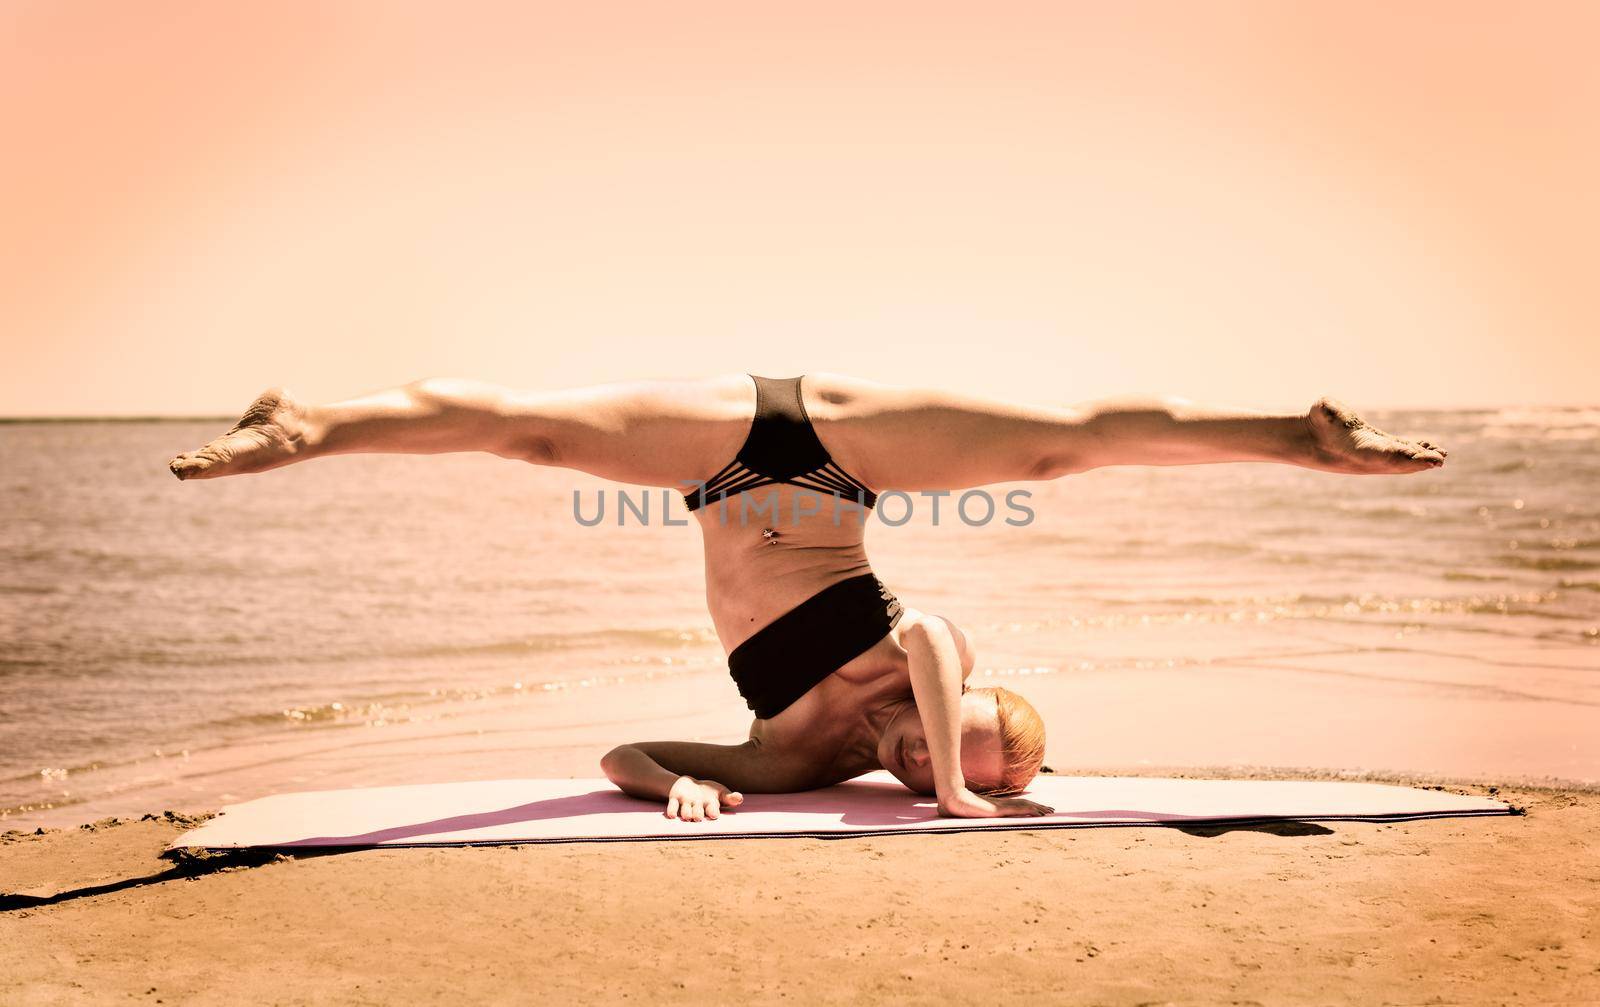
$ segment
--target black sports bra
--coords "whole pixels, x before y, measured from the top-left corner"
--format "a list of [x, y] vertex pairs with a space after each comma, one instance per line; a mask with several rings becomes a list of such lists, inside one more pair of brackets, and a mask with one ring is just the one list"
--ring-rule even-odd
[[870, 508], [876, 504], [876, 494], [837, 465], [817, 437], [801, 399], [801, 377], [775, 379], [751, 375], [757, 390], [756, 412], [746, 440], [734, 459], [702, 485], [684, 493], [688, 509], [693, 512], [705, 504], [758, 488], [783, 483], [851, 500]]

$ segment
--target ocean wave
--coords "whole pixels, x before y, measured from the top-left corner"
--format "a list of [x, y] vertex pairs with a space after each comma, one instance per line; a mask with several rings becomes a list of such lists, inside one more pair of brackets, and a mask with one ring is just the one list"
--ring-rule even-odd
[[719, 639], [709, 629], [612, 627], [598, 630], [523, 635], [512, 638], [464, 643], [435, 643], [339, 650], [320, 647], [296, 652], [279, 649], [268, 653], [252, 653], [237, 646], [246, 642], [235, 636], [218, 637], [214, 642], [227, 645], [226, 649], [194, 649], [195, 640], [185, 638], [173, 641], [170, 649], [158, 646], [127, 650], [108, 650], [96, 654], [96, 665], [77, 668], [76, 672], [93, 673], [97, 667], [113, 674], [118, 666], [131, 665], [148, 667], [279, 666], [315, 666], [377, 661], [436, 660], [524, 656], [559, 652], [649, 648], [659, 650], [683, 650], [717, 645]]
[[20, 548], [3, 557], [6, 563], [20, 566], [39, 566], [60, 578], [64, 570], [81, 566], [96, 574], [107, 575], [131, 574], [146, 577], [180, 576], [187, 577], [211, 576], [247, 578], [255, 573], [257, 567], [244, 560], [227, 560], [213, 556], [159, 552], [129, 553], [87, 546]]
[[1506, 512], [1507, 500], [1493, 500], [1480, 502], [1474, 509], [1479, 518], [1493, 516], [1498, 526], [1507, 529], [1536, 528], [1542, 529], [1587, 527], [1600, 530], [1600, 511], [1585, 509], [1574, 503], [1550, 507], [1542, 514], [1534, 510], [1516, 508], [1514, 499], [1510, 502], [1510, 512]]
[[[980, 624], [985, 633], [1006, 634], [1085, 629], [1127, 629], [1154, 625], [1267, 623], [1285, 620], [1349, 619], [1370, 615], [1393, 615], [1409, 617], [1467, 615], [1525, 616], [1553, 620], [1588, 620], [1593, 617], [1552, 607], [1562, 596], [1557, 590], [1445, 597], [1401, 597], [1366, 594], [1356, 595], [1225, 598], [1209, 601], [1205, 609], [1193, 604], [1193, 598], [1175, 598], [1174, 610], [1160, 611], [1163, 599], [1146, 599], [1139, 603], [1156, 611], [1096, 613]], [[1101, 604], [1118, 604], [1101, 600]]]
[[1537, 467], [1537, 460], [1526, 457], [1489, 466], [1484, 470], [1491, 474], [1504, 474], [1524, 472]]
[[1600, 434], [1593, 426], [1560, 426], [1551, 428], [1530, 426], [1515, 426], [1503, 425], [1484, 428], [1479, 435], [1484, 439], [1505, 441], [1518, 440], [1559, 441], [1583, 441], [1596, 439]]
[[1382, 501], [1358, 501], [1344, 500], [1336, 502], [1336, 509], [1343, 512], [1358, 514], [1363, 517], [1438, 518], [1437, 512], [1430, 509], [1426, 502], [1399, 504]]
[[1499, 561], [1508, 566], [1541, 571], [1586, 571], [1600, 568], [1600, 561], [1558, 555], [1540, 554], [1530, 554], [1517, 552], [1500, 555]]
[[513, 639], [467, 644], [445, 644], [397, 650], [384, 656], [403, 658], [446, 658], [453, 657], [515, 655], [527, 653], [607, 648], [688, 648], [718, 644], [717, 636], [708, 629], [650, 628], [611, 627], [606, 629], [582, 632], [540, 634]]
[[1535, 427], [1543, 429], [1585, 427], [1600, 427], [1600, 408], [1588, 407], [1515, 407], [1502, 409], [1483, 418], [1485, 426]]

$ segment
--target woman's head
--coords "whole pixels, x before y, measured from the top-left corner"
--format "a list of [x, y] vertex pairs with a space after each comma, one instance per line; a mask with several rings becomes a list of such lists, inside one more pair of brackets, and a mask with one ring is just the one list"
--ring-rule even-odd
[[[1034, 707], [1019, 695], [1001, 686], [965, 690], [962, 696], [960, 748], [963, 773], [970, 791], [995, 797], [1020, 792], [1031, 782], [1043, 762], [1045, 738], [1043, 722]], [[923, 726], [915, 704], [909, 702], [894, 714], [880, 738], [878, 749], [879, 762], [912, 791], [930, 795], [934, 793], [932, 763]]]
[[1003, 758], [1003, 768], [999, 786], [992, 790], [977, 790], [989, 797], [1017, 793], [1025, 789], [1037, 774], [1043, 762], [1045, 749], [1045, 729], [1042, 719], [1034, 707], [1022, 696], [1003, 687], [988, 687], [972, 690], [969, 694], [992, 695], [997, 714], [999, 742]]

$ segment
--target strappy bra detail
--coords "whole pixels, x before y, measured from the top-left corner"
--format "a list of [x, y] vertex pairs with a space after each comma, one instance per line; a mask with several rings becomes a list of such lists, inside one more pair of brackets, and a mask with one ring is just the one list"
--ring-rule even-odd
[[755, 489], [783, 483], [854, 501], [871, 509], [878, 498], [875, 493], [836, 464], [818, 438], [801, 399], [801, 378], [775, 379], [750, 375], [757, 388], [756, 410], [747, 439], [733, 461], [701, 485], [684, 494], [688, 510], [695, 511], [705, 504]]

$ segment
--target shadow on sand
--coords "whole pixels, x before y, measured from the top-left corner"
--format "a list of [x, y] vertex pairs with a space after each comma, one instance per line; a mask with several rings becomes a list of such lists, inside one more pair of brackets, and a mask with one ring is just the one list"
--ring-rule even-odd
[[1312, 822], [1289, 820], [1284, 821], [1249, 823], [1222, 823], [1200, 826], [1175, 825], [1171, 827], [1188, 835], [1204, 838], [1215, 838], [1231, 832], [1253, 832], [1285, 837], [1325, 836], [1334, 834], [1334, 830]]
[[246, 849], [219, 851], [185, 849], [169, 850], [160, 856], [172, 863], [171, 867], [153, 874], [67, 890], [47, 896], [35, 896], [16, 894], [0, 894], [0, 913], [52, 906], [80, 899], [100, 896], [186, 878], [195, 878], [216, 873], [253, 868], [276, 862], [328, 856], [361, 848], [357, 847], [349, 850], [298, 851], [291, 854], [275, 849]]

